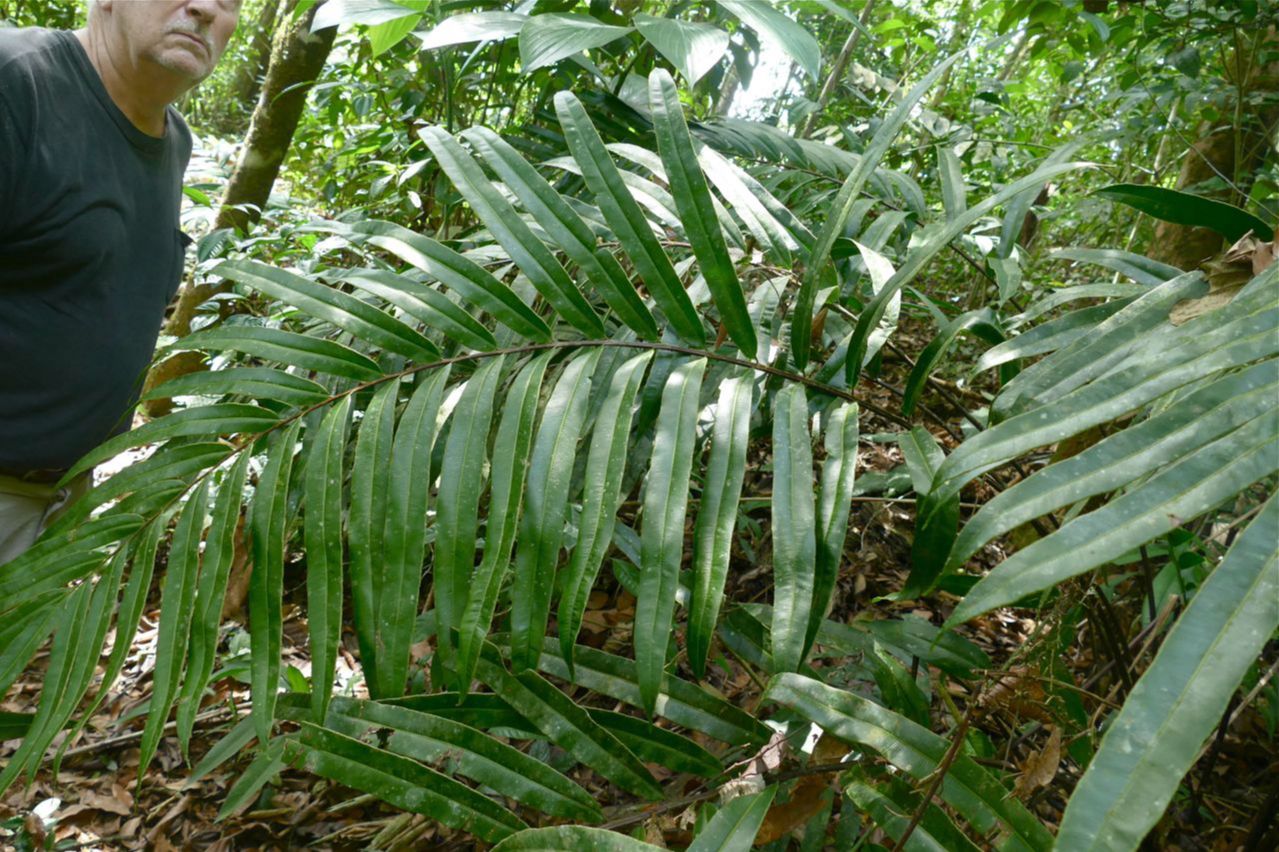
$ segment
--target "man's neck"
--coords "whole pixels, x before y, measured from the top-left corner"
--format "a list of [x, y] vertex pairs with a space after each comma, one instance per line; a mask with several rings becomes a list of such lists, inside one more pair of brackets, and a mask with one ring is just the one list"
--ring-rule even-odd
[[166, 107], [181, 94], [181, 90], [165, 85], [164, 74], [147, 74], [142, 67], [128, 65], [114, 57], [100, 34], [86, 28], [74, 32], [112, 100], [134, 126], [149, 136], [163, 137], [166, 129]]

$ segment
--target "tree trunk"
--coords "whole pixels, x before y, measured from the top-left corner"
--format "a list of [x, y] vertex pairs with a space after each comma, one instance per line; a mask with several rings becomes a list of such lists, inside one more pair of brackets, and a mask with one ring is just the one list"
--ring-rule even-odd
[[[1178, 189], [1189, 190], [1214, 179], [1225, 180], [1227, 188], [1202, 195], [1238, 205], [1244, 204], [1248, 187], [1271, 151], [1276, 127], [1279, 122], [1279, 62], [1262, 65], [1254, 60], [1277, 46], [1279, 34], [1273, 26], [1266, 34], [1257, 34], [1256, 43], [1239, 47], [1226, 69], [1237, 89], [1237, 101], [1234, 119], [1228, 123], [1201, 125], [1197, 139], [1183, 161], [1177, 184]], [[1223, 238], [1214, 231], [1159, 221], [1148, 253], [1152, 258], [1184, 270], [1191, 270], [1219, 253], [1223, 247]], [[1266, 107], [1249, 116], [1243, 106], [1250, 95], [1264, 94]], [[1265, 242], [1273, 235], [1257, 235]]]
[[234, 97], [240, 104], [255, 104], [260, 96], [263, 79], [269, 67], [272, 49], [272, 43], [278, 16], [281, 0], [264, 0], [263, 4], [253, 30], [251, 55], [239, 70], [233, 86]]
[[[318, 4], [294, 21], [287, 21], [298, 0], [286, 0], [281, 12], [287, 23], [276, 30], [267, 71], [241, 156], [229, 181], [215, 225], [218, 229], [232, 227], [245, 232], [265, 205], [286, 156], [310, 90], [322, 70], [335, 38], [336, 26], [311, 34], [311, 26]], [[184, 287], [162, 333], [180, 338], [190, 333], [192, 320], [198, 306], [212, 296], [228, 289], [227, 283], [196, 283], [193, 278]], [[198, 353], [184, 351], [155, 365], [146, 378], [146, 392], [163, 382], [199, 370], [204, 356]], [[157, 417], [172, 408], [170, 399], [155, 399], [144, 404], [149, 415]]]
[[[822, 113], [826, 108], [836, 88], [842, 83], [845, 71], [862, 33], [862, 28], [854, 26], [843, 46], [821, 89], [813, 112], [809, 114], [797, 132], [798, 138], [807, 138]], [[860, 20], [863, 26], [868, 24], [877, 0], [868, 0], [861, 13]]]

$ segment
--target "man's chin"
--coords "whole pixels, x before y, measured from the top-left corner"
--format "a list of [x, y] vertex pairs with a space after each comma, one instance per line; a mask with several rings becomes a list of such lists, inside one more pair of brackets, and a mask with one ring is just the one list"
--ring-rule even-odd
[[212, 69], [206, 61], [195, 56], [190, 52], [184, 49], [179, 48], [164, 51], [152, 57], [153, 62], [159, 67], [188, 82], [192, 86], [196, 85], [208, 76]]

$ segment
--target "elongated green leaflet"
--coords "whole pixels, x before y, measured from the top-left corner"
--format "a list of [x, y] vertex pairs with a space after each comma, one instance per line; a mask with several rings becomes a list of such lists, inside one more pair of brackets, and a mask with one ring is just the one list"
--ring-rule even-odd
[[592, 588], [607, 549], [611, 544], [616, 516], [621, 496], [622, 479], [629, 451], [632, 410], [647, 367], [652, 358], [651, 352], [631, 358], [615, 372], [593, 427], [591, 445], [583, 478], [585, 493], [583, 498], [577, 543], [563, 577], [558, 620], [559, 637], [562, 655], [571, 667], [573, 649]]
[[[237, 325], [201, 330], [176, 341], [168, 348], [175, 350], [235, 351], [281, 363], [361, 381], [375, 379], [381, 374], [375, 362], [351, 348], [335, 342], [294, 332], [256, 326]], [[168, 422], [166, 418], [155, 423]]]
[[[695, 685], [668, 674], [662, 682], [656, 705], [656, 714], [675, 723], [733, 745], [751, 745], [768, 741], [769, 729], [747, 712]], [[574, 649], [575, 666], [571, 674], [565, 661], [560, 657], [555, 643], [547, 638], [538, 664], [541, 671], [635, 707], [643, 707], [636, 666], [632, 660], [580, 645]]]
[[824, 444], [826, 456], [822, 468], [816, 532], [816, 555], [811, 608], [803, 647], [805, 658], [811, 648], [830, 605], [843, 557], [855, 480], [859, 434], [859, 410], [856, 403], [843, 403], [833, 408], [827, 418]]
[[691, 345], [702, 346], [706, 339], [701, 320], [683, 287], [669, 259], [654, 236], [648, 221], [623, 182], [616, 166], [579, 100], [569, 92], [560, 92], [555, 97], [555, 106], [570, 150], [582, 170], [583, 176], [602, 213], [636, 267], [645, 284], [677, 333]]
[[514, 676], [507, 672], [495, 649], [489, 646], [482, 655], [477, 670], [480, 678], [551, 740], [584, 764], [619, 786], [650, 800], [659, 800], [662, 796], [661, 789], [640, 761], [613, 735], [593, 721], [583, 709], [535, 672], [526, 671]]
[[313, 721], [323, 722], [334, 681], [341, 635], [343, 600], [343, 545], [342, 522], [344, 475], [344, 459], [350, 423], [351, 399], [349, 395], [339, 400], [325, 415], [318, 428], [318, 434], [311, 445], [304, 483], [305, 516], [304, 521], [304, 540], [307, 558], [307, 607], [312, 673]]
[[552, 826], [543, 828], [527, 829], [515, 834], [493, 847], [492, 852], [567, 852], [571, 850], [591, 850], [595, 852], [659, 852], [662, 848], [633, 838], [627, 835], [604, 829], [582, 826]]
[[604, 326], [552, 253], [533, 233], [506, 198], [494, 188], [470, 154], [449, 134], [440, 127], [423, 127], [418, 134], [431, 150], [440, 166], [496, 239], [542, 295], [565, 319], [589, 337], [604, 335]]
[[256, 261], [246, 260], [226, 260], [213, 269], [214, 274], [242, 282], [271, 297], [295, 306], [312, 316], [324, 320], [381, 349], [413, 359], [431, 361], [440, 358], [440, 350], [419, 332], [372, 306], [337, 289], [319, 284], [307, 278]]
[[684, 531], [702, 378], [706, 367], [706, 359], [695, 359], [682, 364], [672, 372], [664, 387], [645, 491], [641, 552], [641, 581], [636, 607], [634, 634], [635, 653], [644, 708], [650, 715], [654, 713], [664, 671], [674, 612], [679, 569], [683, 550]]
[[[902, 288], [912, 281], [934, 257], [975, 223], [1000, 205], [1028, 189], [1040, 186], [1057, 176], [1084, 167], [1082, 163], [1056, 163], [1042, 166], [1032, 174], [1011, 183], [995, 194], [957, 216], [920, 245], [909, 252], [900, 266], [860, 314], [849, 345], [845, 366], [846, 378], [850, 386], [855, 386], [874, 335], [895, 297], [899, 297]], [[792, 324], [797, 346], [801, 337], [806, 346], [809, 341], [809, 332], [796, 325], [802, 319], [797, 311]]]
[[485, 796], [453, 779], [412, 760], [303, 721], [299, 740], [285, 740], [284, 757], [289, 764], [366, 792], [405, 810], [418, 813], [491, 843], [505, 837], [525, 826], [519, 818]]
[[[892, 143], [923, 96], [963, 53], [952, 55], [937, 65], [903, 97], [894, 110], [882, 123], [835, 198], [806, 264], [803, 281], [796, 297], [791, 323], [791, 349], [796, 364], [801, 370], [808, 364], [812, 341], [812, 324], [815, 299], [836, 239], [841, 236], [867, 181], [878, 167]], [[849, 359], [860, 370], [863, 353], [859, 352], [856, 359]]]
[[803, 386], [796, 383], [787, 386], [776, 396], [773, 435], [774, 478], [772, 508], [774, 567], [774, 618], [772, 634], [772, 659], [776, 671], [795, 671], [802, 662], [813, 606], [816, 567], [815, 504], [812, 485], [813, 458], [808, 425], [808, 408]]
[[520, 371], [505, 394], [503, 411], [496, 435], [491, 463], [489, 509], [486, 523], [484, 555], [469, 587], [459, 629], [457, 684], [463, 692], [469, 688], [480, 652], [490, 629], [501, 585], [506, 575], [511, 551], [515, 539], [542, 380], [551, 354], [547, 352], [535, 358]]
[[468, 777], [503, 795], [558, 818], [597, 821], [601, 818], [600, 808], [586, 791], [542, 762], [467, 725], [429, 713], [387, 704], [335, 697], [327, 724], [333, 730], [357, 739], [370, 731], [379, 730], [391, 734], [382, 741], [382, 747], [391, 752]]
[[139, 777], [143, 775], [156, 751], [173, 703], [178, 695], [185, 666], [191, 625], [191, 614], [196, 597], [201, 537], [207, 508], [208, 484], [207, 478], [192, 492], [179, 518], [170, 549], [156, 643], [156, 667], [154, 672], [150, 710], [140, 744]]
[[484, 351], [497, 347], [494, 335], [459, 305], [437, 290], [408, 276], [379, 269], [350, 269], [331, 273], [332, 278], [361, 289], [385, 300], [434, 330], [473, 350]]
[[440, 281], [520, 335], [543, 343], [552, 337], [547, 324], [509, 288], [480, 266], [436, 241], [393, 223], [376, 220], [369, 220], [353, 225], [348, 235], [384, 249]]
[[666, 71], [656, 68], [649, 77], [649, 99], [659, 149], [677, 209], [705, 280], [729, 335], [748, 359], [756, 356], [756, 336], [740, 283], [728, 253], [707, 182], [700, 168], [674, 81]]
[[704, 677], [706, 660], [722, 603], [731, 553], [732, 541], [745, 473], [754, 383], [749, 375], [741, 375], [721, 382], [702, 499], [695, 526], [693, 566], [694, 576], [687, 631], [687, 649], [690, 666], [699, 678]]
[[384, 530], [387, 514], [387, 497], [398, 380], [391, 380], [377, 388], [363, 413], [356, 442], [351, 479], [351, 493], [347, 528], [350, 553], [350, 583], [354, 620], [360, 652], [361, 663], [367, 683], [375, 689], [381, 682], [377, 670], [378, 665], [376, 604], [377, 600], [377, 579], [384, 564]]
[[602, 352], [597, 349], [572, 359], [565, 368], [546, 405], [530, 457], [524, 509], [519, 528], [519, 547], [516, 554], [512, 591], [511, 629], [512, 633], [512, 662], [517, 670], [535, 668], [547, 626], [558, 558], [562, 543], [577, 443], [587, 416], [591, 378]]
[[1279, 624], [1279, 497], [1272, 496], [1196, 593], [1106, 731], [1101, 746], [1069, 800], [1058, 839], [1059, 849], [1122, 850], [1135, 849], [1162, 815], [1186, 772], [1193, 766], [1203, 744], [1220, 721], [1232, 694]]
[[1070, 521], [1049, 536], [1039, 540], [1005, 560], [969, 591], [950, 618], [956, 624], [1102, 565], [1181, 525], [1184, 518], [1193, 518], [1219, 505], [1222, 501], [1279, 470], [1279, 412], [1272, 410], [1173, 464], [1100, 509]]
[[376, 669], [378, 681], [369, 688], [376, 697], [397, 697], [403, 694], [407, 682], [414, 625], [417, 616], [425, 550], [426, 522], [430, 487], [432, 482], [431, 457], [436, 431], [436, 421], [448, 372], [446, 367], [422, 376], [397, 424], [391, 451], [391, 465], [387, 503], [382, 570], [375, 573]]
[[472, 128], [462, 134], [517, 197], [525, 209], [550, 237], [586, 275], [620, 319], [643, 339], [653, 340], [659, 336], [655, 320], [617, 260], [610, 252], [597, 246], [594, 234], [568, 203], [509, 143], [488, 128]]
[[269, 446], [267, 463], [259, 480], [250, 511], [251, 548], [253, 563], [249, 589], [250, 623], [252, 714], [259, 743], [268, 743], [274, 721], [281, 661], [283, 571], [289, 519], [288, 493], [296, 443], [301, 424], [300, 418], [274, 436]]
[[435, 612], [437, 621], [437, 654], [446, 670], [453, 670], [456, 645], [453, 633], [460, 627], [474, 570], [478, 528], [478, 509], [482, 490], [484, 465], [496, 391], [505, 357], [498, 357], [485, 362], [466, 384], [454, 412], [444, 451], [437, 502], [436, 539], [434, 553]]
[[992, 311], [988, 308], [963, 313], [947, 324], [919, 355], [907, 381], [901, 407], [902, 413], [908, 417], [912, 416], [929, 377], [936, 366], [945, 355], [961, 332], [971, 330], [983, 339], [993, 344], [1001, 343], [1005, 338]]
[[271, 399], [297, 406], [311, 405], [323, 402], [329, 394], [319, 383], [275, 368], [263, 367], [240, 367], [213, 371], [202, 371], [175, 378], [144, 394], [143, 399], [166, 398], [187, 395], [211, 396], [225, 394], [243, 395], [258, 399]]
[[752, 795], [739, 796], [720, 809], [690, 845], [688, 852], [749, 852], [771, 805], [778, 788], [774, 786]]
[[[866, 746], [876, 751], [895, 766], [917, 779], [926, 779], [944, 758], [949, 748], [947, 740], [910, 720], [858, 695], [831, 687], [798, 674], [784, 673], [772, 678], [764, 698], [793, 710], [843, 741]], [[1003, 785], [969, 757], [961, 753], [951, 763], [940, 790], [942, 798], [984, 835], [999, 830], [1009, 835], [1003, 849], [1047, 850], [1052, 847], [1052, 837], [1038, 820], [1017, 800], [1009, 796]]]

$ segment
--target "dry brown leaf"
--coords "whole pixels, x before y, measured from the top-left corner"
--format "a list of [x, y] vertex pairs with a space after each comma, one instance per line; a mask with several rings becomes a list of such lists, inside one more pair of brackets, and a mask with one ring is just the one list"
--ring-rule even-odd
[[1205, 263], [1203, 267], [1207, 274], [1210, 287], [1209, 293], [1198, 299], [1184, 300], [1175, 305], [1170, 314], [1170, 320], [1173, 325], [1179, 326], [1228, 304], [1251, 279], [1269, 267], [1275, 261], [1276, 249], [1274, 242], [1262, 242], [1249, 235], [1239, 240], [1221, 255]]
[[805, 824], [824, 808], [823, 793], [830, 785], [829, 775], [817, 775], [804, 778], [795, 786], [786, 802], [772, 805], [767, 813], [755, 840], [755, 845], [763, 845], [779, 839]]
[[1039, 673], [1029, 667], [1019, 666], [1013, 668], [979, 699], [979, 707], [986, 713], [996, 712], [1006, 714], [1016, 720], [1033, 720], [1048, 724], [1055, 721], [1046, 704], [1048, 696], [1042, 685]]
[[1050, 735], [1042, 750], [1029, 754], [1021, 766], [1022, 771], [1014, 786], [1014, 795], [1023, 799], [1036, 790], [1051, 783], [1055, 777], [1061, 761], [1061, 729], [1055, 726], [1049, 726]]

